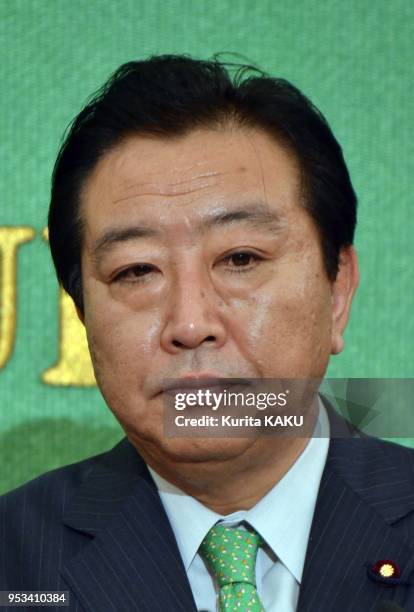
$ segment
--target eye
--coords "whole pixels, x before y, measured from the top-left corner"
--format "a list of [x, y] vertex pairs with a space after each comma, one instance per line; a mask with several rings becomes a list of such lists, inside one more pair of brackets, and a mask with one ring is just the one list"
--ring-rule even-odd
[[257, 254], [250, 251], [238, 251], [230, 254], [223, 259], [224, 262], [231, 265], [228, 270], [231, 273], [238, 273], [247, 272], [253, 269], [258, 261], [264, 260]]
[[119, 272], [113, 279], [114, 281], [129, 282], [142, 282], [147, 275], [156, 269], [147, 264], [137, 264]]

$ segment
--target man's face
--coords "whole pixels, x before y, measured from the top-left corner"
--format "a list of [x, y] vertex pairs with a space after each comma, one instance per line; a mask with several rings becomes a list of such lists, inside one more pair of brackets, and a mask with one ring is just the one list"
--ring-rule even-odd
[[302, 206], [298, 167], [292, 156], [265, 133], [258, 130], [231, 129], [220, 131], [195, 131], [176, 139], [160, 139], [132, 136], [102, 158], [84, 186], [81, 210], [85, 224], [82, 263], [84, 298], [84, 320], [97, 381], [105, 399], [131, 439], [142, 451], [167, 457], [197, 460], [212, 453], [233, 456], [253, 444], [252, 439], [212, 440], [165, 438], [163, 431], [163, 380], [195, 373], [232, 378], [291, 378], [322, 377], [330, 354], [334, 350], [333, 290], [324, 268], [320, 240], [313, 221]]

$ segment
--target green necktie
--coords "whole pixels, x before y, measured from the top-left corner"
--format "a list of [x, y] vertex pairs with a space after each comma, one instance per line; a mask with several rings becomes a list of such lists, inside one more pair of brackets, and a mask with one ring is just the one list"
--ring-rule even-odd
[[235, 528], [229, 528], [217, 523], [207, 534], [200, 547], [200, 552], [214, 574], [220, 587], [219, 596], [219, 606], [220, 612], [265, 612], [257, 592], [255, 576], [255, 567], [258, 548], [263, 542], [261, 538], [257, 533]]

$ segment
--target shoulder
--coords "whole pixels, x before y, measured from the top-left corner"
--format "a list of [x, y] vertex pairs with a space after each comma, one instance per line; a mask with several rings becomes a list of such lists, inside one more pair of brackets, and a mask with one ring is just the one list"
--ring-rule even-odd
[[9, 530], [12, 525], [30, 524], [34, 522], [39, 523], [42, 517], [61, 517], [67, 505], [71, 500], [74, 493], [85, 480], [95, 467], [102, 463], [111, 451], [107, 451], [72, 464], [49, 471], [0, 497], [0, 524], [6, 525]]
[[[347, 483], [355, 493], [378, 511], [388, 523], [392, 523], [404, 517], [413, 517], [414, 505], [414, 449], [392, 442], [368, 436], [357, 438], [345, 438], [331, 440], [326, 467], [327, 471], [332, 470], [339, 474], [343, 482]], [[414, 536], [414, 522], [412, 528]]]
[[[338, 413], [325, 398], [324, 404], [329, 418], [331, 439], [328, 456], [328, 463], [338, 468], [339, 471], [356, 476], [370, 473], [372, 477], [376, 474], [383, 480], [388, 477], [395, 478], [398, 472], [409, 480], [413, 479], [414, 473], [414, 448], [408, 444], [409, 438], [406, 445], [391, 440], [379, 438], [364, 433]], [[399, 438], [400, 442], [405, 440]]]
[[0, 497], [0, 526], [11, 523], [18, 524], [34, 521], [38, 522], [47, 517], [47, 521], [60, 520], [73, 499], [81, 491], [87, 495], [90, 481], [106, 481], [108, 476], [115, 482], [142, 472], [145, 468], [145, 464], [131, 443], [124, 436], [112, 449], [72, 464], [52, 470], [5, 494]]
[[334, 460], [339, 462], [343, 459], [355, 465], [367, 462], [374, 465], [382, 466], [390, 463], [395, 464], [400, 464], [404, 466], [404, 471], [414, 472], [414, 448], [410, 446], [401, 444], [390, 440], [386, 440], [367, 435], [362, 435], [349, 438], [335, 439], [334, 443], [335, 447]]
[[51, 471], [0, 497], [0, 587], [12, 589], [43, 590], [47, 587], [55, 591], [60, 583], [60, 570], [63, 563], [78, 553], [90, 541], [90, 536], [81, 529], [73, 528], [67, 519], [83, 507], [85, 520], [93, 522], [97, 516], [104, 522], [113, 509], [106, 507], [107, 512], [101, 510], [107, 497], [113, 497], [115, 508], [119, 495], [119, 483], [126, 482], [125, 489], [131, 480], [128, 474], [137, 474], [145, 464], [125, 437], [113, 449], [81, 461]]

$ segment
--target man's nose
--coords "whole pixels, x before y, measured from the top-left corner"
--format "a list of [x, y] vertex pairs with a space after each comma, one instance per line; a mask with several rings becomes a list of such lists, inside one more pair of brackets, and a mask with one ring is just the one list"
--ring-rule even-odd
[[226, 329], [224, 321], [224, 304], [220, 296], [217, 292], [207, 272], [187, 269], [177, 273], [167, 299], [166, 308], [167, 315], [164, 328], [161, 335], [161, 343], [165, 350], [175, 353], [187, 348], [193, 350], [203, 344], [218, 348], [226, 342]]

